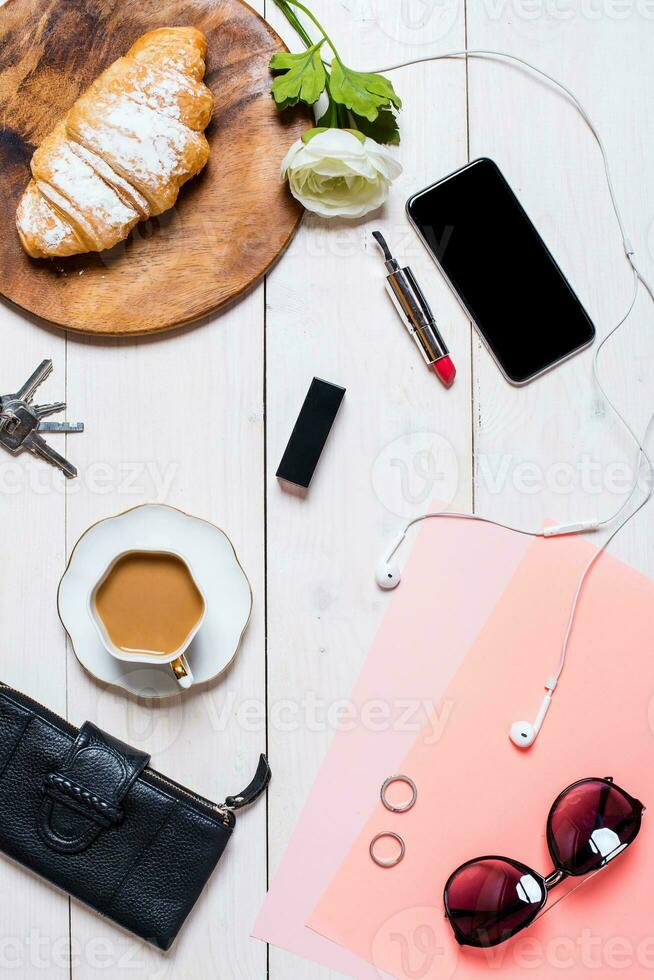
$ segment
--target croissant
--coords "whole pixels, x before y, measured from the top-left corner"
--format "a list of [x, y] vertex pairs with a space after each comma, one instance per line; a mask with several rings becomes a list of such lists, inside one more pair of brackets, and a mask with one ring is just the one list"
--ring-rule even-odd
[[203, 81], [207, 46], [205, 36], [195, 28], [175, 27], [150, 31], [137, 40], [127, 53], [106, 69], [77, 101], [36, 150], [31, 161], [32, 177], [18, 205], [16, 223], [23, 249], [35, 259], [107, 250], [125, 238], [137, 222], [162, 213], [174, 205], [181, 186], [204, 167], [210, 154], [204, 131], [213, 113], [213, 96]]

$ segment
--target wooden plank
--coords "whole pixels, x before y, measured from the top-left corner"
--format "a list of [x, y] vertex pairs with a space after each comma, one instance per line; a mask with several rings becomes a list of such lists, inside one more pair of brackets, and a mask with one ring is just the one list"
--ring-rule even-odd
[[[104, 689], [83, 670], [69, 649], [69, 715], [76, 724], [88, 717], [118, 737], [149, 751], [157, 768], [217, 802], [248, 784], [265, 743], [265, 719], [252, 723], [244, 712], [246, 702], [264, 703], [263, 499], [260, 486], [263, 469], [262, 355], [263, 289], [259, 289], [233, 311], [194, 330], [147, 342], [69, 342], [69, 398], [86, 416], [87, 434], [76, 443], [76, 458], [85, 477], [67, 499], [68, 551], [86, 527], [105, 516], [151, 500], [166, 502], [218, 524], [230, 535], [255, 592], [253, 616], [234, 666], [219, 682], [164, 703], [139, 702], [114, 688]], [[266, 948], [248, 938], [249, 923], [254, 919], [265, 890], [266, 847], [265, 804], [242, 816], [227, 853], [166, 962], [167, 977], [207, 976], [220, 970], [229, 975], [263, 976]], [[73, 903], [72, 937], [83, 949], [101, 937], [111, 966], [128, 979], [161, 969], [160, 955]], [[103, 967], [80, 961], [75, 976], [81, 980], [101, 975]]]
[[[393, 82], [403, 99], [401, 159], [405, 170], [383, 211], [362, 222], [324, 221], [308, 215], [284, 262], [269, 276], [267, 291], [268, 708], [270, 757], [275, 775], [269, 803], [270, 872], [273, 876], [332, 735], [338, 699], [348, 698], [387, 602], [374, 583], [374, 569], [385, 543], [409, 516], [424, 511], [443, 488], [442, 473], [455, 485], [453, 499], [460, 508], [471, 506], [469, 326], [409, 227], [403, 210], [407, 196], [466, 160], [465, 67], [452, 63], [398, 72]], [[459, 373], [455, 386], [449, 393], [426, 368], [384, 293], [384, 265], [369, 232], [381, 228], [400, 259], [410, 263], [427, 291], [450, 342]], [[403, 22], [401, 4], [375, 4], [378, 16], [369, 17], [370, 4], [335, 4], [318, 0], [311, 7], [340, 47], [345, 62], [360, 70], [423, 51], [422, 33]], [[345, 400], [306, 499], [283, 492], [274, 475], [306, 391], [314, 375], [347, 387]], [[323, 980], [335, 974], [271, 947], [270, 980]], [[270, 19], [291, 48], [299, 51], [299, 43], [274, 7]], [[463, 17], [447, 39], [456, 46], [463, 43]]]
[[[471, 156], [491, 155], [500, 165], [590, 312], [601, 339], [621, 318], [630, 302], [631, 276], [610, 204], [598, 147], [577, 112], [558, 93], [513, 67], [472, 59], [469, 65]], [[592, 382], [590, 350], [521, 390], [507, 385], [478, 341], [475, 345], [476, 510], [526, 528], [538, 528], [546, 515], [560, 521], [609, 516], [624, 500], [625, 464], [631, 469], [633, 446]], [[469, 45], [510, 51], [535, 63], [570, 86], [582, 101], [605, 139], [626, 221], [643, 266], [651, 271], [650, 230], [654, 191], [640, 175], [647, 173], [654, 154], [654, 138], [646, 126], [649, 108], [646, 93], [654, 70], [647, 55], [652, 27], [633, 4], [624, 17], [611, 17], [607, 7], [599, 16], [563, 19], [542, 13], [537, 17], [491, 18], [485, 5], [468, 4]], [[643, 298], [621, 335], [606, 348], [601, 371], [625, 416], [642, 432], [652, 407], [654, 339], [651, 329], [652, 306]], [[643, 513], [612, 545], [612, 551], [651, 574], [654, 562], [645, 529], [649, 518]], [[529, 311], [525, 310], [525, 329], [529, 330]]]
[[[3, 526], [3, 568], [0, 595], [0, 620], [2, 624], [1, 679], [61, 712], [65, 712], [66, 652], [55, 604], [56, 587], [65, 563], [65, 536], [64, 532], [65, 478], [43, 462], [24, 454], [14, 459], [3, 451], [0, 460], [0, 491]], [[46, 966], [54, 980], [68, 978], [68, 898], [21, 868], [3, 858], [0, 900], [4, 940], [0, 960], [27, 976]], [[64, 340], [32, 323], [3, 303], [0, 307], [0, 324], [3, 340], [2, 390], [16, 390], [45, 356], [54, 358], [55, 374], [38, 392], [47, 401], [65, 397], [66, 360]], [[52, 437], [52, 443], [61, 444], [61, 438]]]
[[[13, 458], [2, 450], [0, 457], [0, 496], [3, 542], [0, 599], [0, 622], [2, 626], [0, 679], [63, 713], [66, 707], [66, 648], [55, 604], [57, 584], [65, 564], [65, 478], [46, 464], [26, 454]], [[13, 970], [24, 976], [32, 976], [46, 969], [53, 980], [67, 980], [69, 974], [67, 962], [68, 940], [68, 898], [9, 860], [1, 857], [0, 913], [3, 923], [3, 940], [0, 952], [0, 972]], [[0, 390], [17, 390], [44, 357], [53, 357], [55, 373], [38, 392], [43, 401], [64, 399], [66, 378], [65, 339], [27, 319], [5, 303], [0, 301], [0, 327], [3, 339], [3, 348]], [[63, 445], [62, 438], [50, 437], [53, 445]]]
[[[59, 710], [65, 712], [66, 656], [65, 643], [56, 612], [55, 597], [57, 583], [65, 562], [64, 510], [65, 506], [65, 478], [45, 464], [26, 455], [14, 459], [3, 452], [0, 458], [0, 493], [3, 516], [3, 568], [0, 595], [0, 620], [2, 624], [1, 679]], [[27, 976], [46, 970], [53, 980], [68, 980], [68, 898], [37, 879], [30, 872], [2, 858], [2, 888], [0, 892], [0, 913], [4, 925], [0, 967]], [[64, 338], [25, 317], [7, 303], [0, 301], [0, 324], [3, 340], [1, 390], [18, 388], [44, 357], [53, 357], [55, 372], [38, 393], [45, 399], [63, 399], [66, 386], [66, 355]]]
[[[95, 718], [101, 726], [151, 752], [154, 766], [217, 801], [240, 789], [250, 780], [260, 752], [265, 749], [264, 579], [263, 416], [263, 352], [264, 290], [262, 285], [234, 308], [196, 328], [144, 342], [69, 341], [71, 398], [85, 405], [89, 435], [81, 461], [90, 472], [108, 473], [106, 491], [90, 487], [68, 501], [68, 549], [84, 529], [98, 518], [150, 500], [161, 500], [213, 521], [229, 533], [254, 591], [253, 615], [234, 667], [217, 683], [159, 706], [138, 702], [113, 690], [104, 690], [88, 677], [69, 650], [70, 704], [72, 720]], [[167, 978], [213, 975], [264, 977], [266, 970], [266, 946], [249, 938], [249, 930], [264, 896], [266, 884], [266, 806], [264, 802], [243, 814], [227, 851], [173, 950], [162, 960], [160, 955], [74, 903], [72, 909], [72, 939], [83, 950], [95, 941], [107, 944], [107, 962], [127, 980], [164, 971]], [[76, 980], [106, 975], [106, 965], [90, 963], [87, 958], [76, 965]], [[136, 477], [130, 487], [125, 471]]]

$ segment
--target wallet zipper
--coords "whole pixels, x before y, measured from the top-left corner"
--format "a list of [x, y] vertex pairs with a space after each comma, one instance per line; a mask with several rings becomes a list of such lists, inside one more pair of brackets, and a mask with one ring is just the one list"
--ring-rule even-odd
[[221, 817], [224, 824], [231, 827], [233, 822], [233, 817], [230, 808], [212, 802], [196, 794], [158, 772], [146, 766], [147, 776], [192, 800], [203, 809], [212, 813], [218, 813]]
[[[196, 794], [148, 766], [144, 771], [147, 776], [188, 798], [207, 812], [214, 814], [219, 814], [225, 826], [232, 827], [234, 823], [234, 811], [254, 801], [261, 792], [256, 792], [252, 799], [245, 799], [242, 795], [234, 798], [235, 802], [233, 806], [228, 806], [226, 802], [222, 804], [216, 804]], [[73, 724], [44, 704], [3, 682], [0, 682], [0, 689], [5, 689], [14, 693], [24, 700], [33, 704], [60, 722], [69, 734], [74, 734], [77, 730]], [[265, 788], [269, 779], [269, 775], [260, 791]]]
[[200, 805], [220, 814], [226, 826], [233, 827], [235, 819], [234, 812], [252, 804], [264, 793], [270, 781], [271, 771], [265, 755], [261, 755], [254, 777], [248, 785], [240, 794], [233, 796], [228, 796], [222, 804], [211, 803], [157, 772], [149, 769], [149, 774], [157, 780], [192, 798]]
[[17, 695], [19, 699], [23, 699], [41, 709], [61, 723], [69, 734], [73, 734], [76, 730], [74, 725], [57, 713], [34, 698], [12, 687], [6, 683], [0, 681], [0, 689], [5, 689]]

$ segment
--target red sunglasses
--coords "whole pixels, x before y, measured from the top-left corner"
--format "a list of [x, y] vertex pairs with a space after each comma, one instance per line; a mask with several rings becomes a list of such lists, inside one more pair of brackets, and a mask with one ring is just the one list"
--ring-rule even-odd
[[551, 808], [547, 822], [547, 841], [554, 869], [546, 878], [518, 861], [501, 856], [485, 856], [466, 862], [451, 874], [444, 888], [445, 912], [459, 944], [477, 947], [492, 947], [507, 940], [532, 923], [547, 901], [549, 892], [566, 878], [587, 875], [604, 867], [633, 841], [640, 830], [644, 805], [612, 782], [612, 778], [587, 778], [574, 783], [560, 794]]

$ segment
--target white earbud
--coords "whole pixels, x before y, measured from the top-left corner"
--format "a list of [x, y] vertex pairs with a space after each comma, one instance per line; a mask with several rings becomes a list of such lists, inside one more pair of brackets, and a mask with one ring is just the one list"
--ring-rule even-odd
[[385, 553], [387, 557], [379, 561], [375, 570], [375, 579], [378, 586], [385, 590], [390, 590], [394, 589], [399, 585], [401, 578], [401, 574], [399, 568], [396, 564], [391, 562], [393, 556], [403, 542], [406, 535], [406, 529], [390, 543]]
[[547, 692], [544, 697], [537, 716], [533, 724], [526, 721], [519, 721], [512, 724], [509, 735], [511, 741], [517, 747], [523, 749], [529, 748], [534, 742], [541, 728], [552, 700], [552, 695], [557, 683], [556, 678], [550, 678], [546, 684]]
[[401, 579], [401, 575], [398, 566], [393, 563], [382, 561], [377, 566], [375, 572], [375, 577], [377, 585], [384, 590], [391, 590], [397, 587]]

